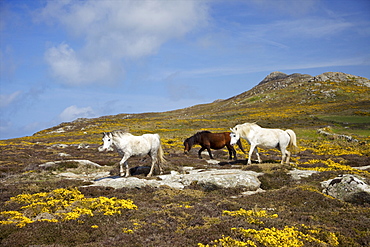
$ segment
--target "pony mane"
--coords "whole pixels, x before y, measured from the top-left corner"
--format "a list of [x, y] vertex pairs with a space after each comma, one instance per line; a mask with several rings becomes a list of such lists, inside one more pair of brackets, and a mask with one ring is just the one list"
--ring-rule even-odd
[[213, 132], [207, 131], [200, 131], [198, 132], [192, 136], [186, 139], [184, 142], [188, 142], [189, 145], [192, 146], [199, 141], [199, 139], [202, 134], [211, 133]]
[[113, 134], [112, 135], [112, 137], [121, 137], [127, 135], [132, 135], [126, 131], [120, 130], [116, 130], [109, 133]]
[[198, 141], [198, 140], [201, 136], [203, 134], [212, 133], [209, 131], [201, 131], [197, 132], [195, 135], [191, 136], [196, 140]]
[[255, 122], [253, 123], [248, 123], [240, 124], [236, 126], [238, 131], [241, 136], [247, 136], [250, 131], [252, 128], [259, 127], [259, 124], [258, 126]]
[[211, 132], [206, 130], [204, 131], [200, 131], [195, 134], [196, 135], [198, 135], [206, 133], [213, 133]]

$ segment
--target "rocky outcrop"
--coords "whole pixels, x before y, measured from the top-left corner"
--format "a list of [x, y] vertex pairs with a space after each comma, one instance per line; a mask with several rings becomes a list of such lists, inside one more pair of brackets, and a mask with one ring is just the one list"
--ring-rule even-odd
[[263, 79], [259, 84], [259, 85], [264, 84], [268, 82], [273, 80], [284, 79], [288, 77], [288, 75], [282, 72], [276, 71], [271, 73]]
[[335, 82], [342, 82], [355, 83], [359, 85], [364, 86], [370, 87], [370, 80], [366, 78], [340, 72], [326, 72], [322, 74], [313, 77], [313, 76], [306, 74], [295, 73], [289, 75], [278, 71], [276, 71], [271, 73], [267, 76], [258, 84], [256, 88], [263, 85], [264, 87], [264, 91], [269, 90], [274, 90], [284, 88], [294, 82], [324, 82], [328, 81]]
[[271, 73], [262, 80], [258, 85], [259, 86], [265, 84], [269, 82], [276, 87], [284, 85], [287, 85], [293, 82], [300, 82], [307, 81], [313, 78], [311, 77], [313, 76], [306, 74], [295, 73], [290, 75], [277, 71]]
[[370, 187], [365, 181], [365, 179], [359, 176], [350, 174], [345, 174], [329, 180], [320, 183], [323, 188], [322, 192], [333, 197], [344, 201], [353, 203], [357, 204], [361, 204], [370, 203]]
[[188, 169], [185, 175], [175, 171], [173, 171], [169, 174], [157, 176], [157, 180], [149, 179], [142, 179], [135, 177], [129, 177], [125, 178], [121, 177], [110, 177], [101, 179], [94, 181], [92, 185], [88, 186], [99, 186], [112, 187], [117, 189], [120, 188], [138, 188], [148, 186], [157, 188], [163, 186], [168, 186], [177, 189], [182, 189], [194, 183], [206, 189], [229, 188], [241, 187], [246, 190], [255, 191], [260, 188], [261, 183], [257, 177], [263, 174], [251, 171], [243, 171], [236, 169], [225, 169], [203, 170], [196, 170]]
[[310, 75], [306, 74], [295, 73], [290, 75], [280, 72], [276, 71], [271, 73], [267, 76], [255, 87], [248, 92], [252, 95], [254, 95], [259, 94], [270, 91], [283, 89], [294, 83], [304, 83], [314, 78]]
[[344, 73], [340, 72], [325, 72], [325, 73], [318, 75], [312, 78], [309, 82], [320, 81], [324, 82], [328, 81], [337, 82], [351, 82], [358, 83], [365, 86], [370, 87], [370, 80], [366, 78], [349, 74]]
[[344, 139], [348, 141], [349, 142], [359, 142], [359, 141], [351, 136], [346, 135], [342, 135], [336, 134], [331, 132], [331, 127], [329, 126], [327, 127], [316, 130], [318, 131], [316, 132], [325, 136], [330, 137], [333, 139]]

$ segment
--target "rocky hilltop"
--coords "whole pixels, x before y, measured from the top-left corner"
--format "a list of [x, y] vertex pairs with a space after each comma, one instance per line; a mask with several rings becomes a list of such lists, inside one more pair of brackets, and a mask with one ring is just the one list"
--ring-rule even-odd
[[369, 85], [370, 80], [366, 78], [349, 74], [348, 74], [341, 72], [326, 72], [322, 74], [316, 76], [312, 76], [307, 74], [304, 74], [296, 73], [289, 75], [282, 72], [276, 71], [271, 73], [262, 80], [258, 85], [260, 85], [264, 84], [268, 82], [279, 80], [283, 80], [287, 82], [294, 81], [306, 81], [310, 82], [315, 81], [327, 82], [325, 81], [340, 82], [355, 82], [370, 87], [370, 83]]
[[313, 77], [311, 75], [305, 74], [296, 73], [289, 75], [282, 72], [276, 71], [271, 73], [262, 80], [258, 85], [261, 85], [272, 81], [281, 80], [288, 81], [292, 81], [295, 79], [303, 81], [308, 80], [309, 80]]
[[255, 94], [263, 92], [270, 90], [278, 90], [286, 87], [292, 84], [298, 84], [297, 87], [302, 83], [324, 82], [351, 83], [355, 85], [370, 87], [370, 80], [366, 78], [340, 72], [326, 72], [322, 74], [316, 76], [312, 76], [307, 74], [294, 73], [289, 75], [278, 71], [276, 71], [271, 73], [267, 76], [255, 87], [251, 90]]

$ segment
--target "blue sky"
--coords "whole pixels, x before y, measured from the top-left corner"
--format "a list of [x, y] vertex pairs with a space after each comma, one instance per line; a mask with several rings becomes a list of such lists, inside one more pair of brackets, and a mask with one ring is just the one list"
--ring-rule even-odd
[[366, 0], [206, 0], [141, 1], [133, 0], [83, 0], [79, 1], [65, 0], [38, 1], [0, 0], [0, 139], [27, 136], [46, 128], [81, 117], [94, 117], [124, 113], [158, 112], [172, 110], [228, 98], [248, 90], [259, 83], [265, 76], [274, 71], [315, 75], [331, 71], [343, 72], [370, 78], [370, 1]]

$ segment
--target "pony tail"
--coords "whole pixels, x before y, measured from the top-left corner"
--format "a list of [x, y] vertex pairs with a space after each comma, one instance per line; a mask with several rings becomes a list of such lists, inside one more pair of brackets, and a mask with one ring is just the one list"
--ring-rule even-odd
[[297, 141], [296, 135], [294, 131], [290, 129], [286, 129], [288, 130], [285, 130], [288, 134], [290, 136], [290, 140], [289, 143], [288, 148], [290, 148], [294, 151], [299, 151], [299, 146], [298, 148], [296, 141], [297, 143], [296, 139]]
[[159, 163], [164, 164], [168, 163], [167, 162], [167, 161], [164, 156], [164, 151], [163, 151], [161, 143], [160, 144], [157, 154], [157, 158], [159, 162]]
[[161, 140], [159, 134], [155, 134], [158, 139], [159, 142], [159, 146], [157, 154], [157, 159], [160, 164], [166, 164], [167, 162], [167, 161], [164, 156], [164, 152], [162, 147]]

